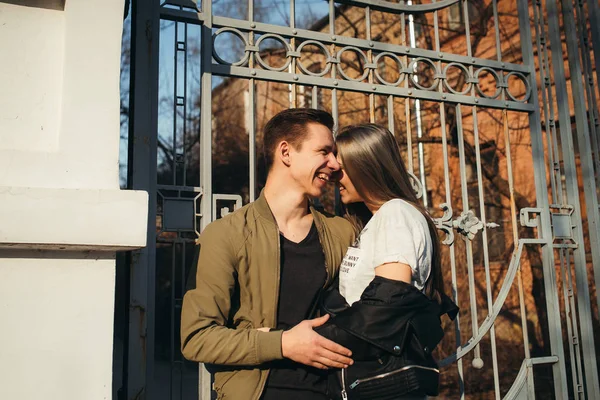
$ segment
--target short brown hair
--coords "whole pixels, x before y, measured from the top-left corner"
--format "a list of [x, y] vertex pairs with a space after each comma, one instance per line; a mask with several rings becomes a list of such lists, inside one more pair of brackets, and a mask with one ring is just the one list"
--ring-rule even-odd
[[329, 130], [333, 130], [334, 122], [333, 118], [329, 112], [321, 110], [306, 108], [293, 108], [282, 111], [269, 120], [264, 128], [263, 149], [267, 172], [271, 169], [274, 161], [274, 154], [277, 144], [282, 141], [286, 141], [299, 150], [307, 134], [306, 125], [310, 123], [314, 123], [326, 126]]

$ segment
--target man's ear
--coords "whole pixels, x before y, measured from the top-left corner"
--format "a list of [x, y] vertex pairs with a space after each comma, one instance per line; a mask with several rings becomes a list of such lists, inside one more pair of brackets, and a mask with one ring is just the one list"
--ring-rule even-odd
[[284, 165], [289, 166], [291, 165], [291, 153], [290, 155], [291, 145], [286, 141], [281, 141], [278, 146], [276, 150], [276, 154], [282, 162]]

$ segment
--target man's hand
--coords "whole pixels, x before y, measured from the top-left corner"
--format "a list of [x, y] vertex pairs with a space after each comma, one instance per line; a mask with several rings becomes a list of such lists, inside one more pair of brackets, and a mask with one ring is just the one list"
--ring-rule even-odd
[[354, 362], [349, 358], [351, 355], [351, 351], [323, 337], [312, 329], [322, 325], [328, 320], [329, 314], [318, 318], [303, 321], [288, 331], [283, 332], [282, 337], [282, 352], [283, 356], [292, 360], [303, 364], [321, 369], [334, 368], [345, 368]]

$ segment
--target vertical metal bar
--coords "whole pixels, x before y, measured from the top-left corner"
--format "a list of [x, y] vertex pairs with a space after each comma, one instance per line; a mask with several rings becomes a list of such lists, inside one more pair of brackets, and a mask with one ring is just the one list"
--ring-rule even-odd
[[594, 75], [590, 58], [592, 51], [587, 34], [587, 27], [583, 1], [575, 1], [579, 38], [583, 71], [584, 90], [587, 100], [587, 104], [591, 146], [593, 167], [591, 172], [594, 172], [595, 182], [596, 186], [600, 185], [600, 158], [598, 155], [598, 143], [596, 139], [598, 136], [600, 128], [600, 123], [598, 111], [598, 104], [596, 95], [596, 91], [594, 87]]
[[[557, 140], [554, 108], [546, 38], [545, 33], [544, 15], [541, 2], [536, 2], [533, 7], [533, 12], [540, 78], [543, 86], [541, 91], [542, 99], [542, 105], [545, 119], [549, 172], [551, 184], [551, 197], [554, 204], [564, 204], [561, 175], [558, 160], [559, 156]], [[565, 271], [570, 269], [568, 249], [558, 249], [559, 263], [563, 286], [563, 295], [565, 307], [565, 315], [568, 338], [578, 337], [576, 318], [572, 288], [569, 281], [565, 281]], [[580, 398], [583, 394], [578, 388], [583, 382], [581, 366], [581, 357], [579, 349], [575, 347], [574, 340], [568, 340], [571, 367], [573, 392]], [[553, 319], [560, 322], [560, 309], [559, 316], [550, 314], [549, 323], [551, 345], [557, 340], [556, 335], [552, 336], [552, 329]], [[545, 271], [546, 291], [551, 287], [552, 283], [548, 283]], [[557, 372], [555, 368], [553, 375], [562, 374], [563, 369]], [[566, 376], [563, 389], [567, 390]], [[562, 363], [566, 362], [563, 356]], [[558, 282], [552, 278], [552, 282]], [[555, 393], [559, 393], [555, 387]], [[538, 92], [534, 89], [533, 93]]]
[[178, 108], [178, 86], [179, 80], [178, 73], [179, 67], [178, 63], [179, 57], [178, 41], [179, 37], [179, 22], [175, 21], [174, 24], [174, 32], [173, 43], [174, 47], [173, 66], [173, 118], [172, 123], [173, 127], [171, 144], [172, 166], [172, 179], [173, 185], [178, 185], [177, 178], [178, 161], [177, 160], [177, 130]]
[[558, 201], [557, 184], [554, 156], [558, 157], [558, 153], [554, 151], [555, 136], [554, 123], [550, 124], [550, 120], [554, 120], [553, 112], [554, 108], [552, 104], [548, 99], [551, 95], [550, 82], [547, 59], [546, 42], [544, 38], [542, 47], [542, 39], [545, 28], [540, 18], [540, 11], [541, 3], [537, 3], [533, 5], [533, 12], [537, 52], [538, 58], [538, 65], [540, 76], [540, 82], [542, 82], [543, 87], [541, 91], [542, 101], [542, 108], [544, 116], [546, 139], [547, 137], [548, 169], [550, 178], [552, 202], [557, 205]]
[[[331, 91], [331, 111], [334, 122], [334, 138], [337, 133], [339, 126], [338, 104], [337, 97], [337, 89], [333, 88]], [[329, 31], [331, 36], [335, 37], [335, 30], [336, 10], [334, 0], [329, 0]], [[336, 210], [336, 214], [341, 215], [341, 200], [338, 185], [335, 185], [334, 196], [334, 209]], [[331, 78], [336, 79], [336, 64], [331, 65]], [[335, 45], [332, 43], [329, 48], [330, 48], [331, 57], [335, 59]], [[315, 99], [317, 93], [315, 89], [317, 87], [313, 85], [313, 99]]]
[[497, 0], [493, 0], [493, 8], [495, 36], [496, 48], [497, 56], [497, 60], [500, 61], [502, 60], [502, 52], [500, 42], [500, 35], [499, 26], [500, 26], [498, 14], [498, 9]]
[[148, 398], [152, 398], [152, 392], [154, 349], [154, 329], [156, 226], [156, 207], [157, 133], [159, 42], [160, 23], [159, 16], [160, 0], [153, 0], [142, 4], [136, 1], [132, 5], [132, 24], [131, 101], [130, 150], [129, 175], [131, 179], [131, 189], [149, 192], [147, 240], [147, 247], [132, 252], [130, 297], [129, 302], [129, 332], [127, 356], [128, 363], [127, 398], [133, 398], [140, 393], [148, 393]]
[[[484, 265], [486, 277], [486, 290], [488, 305], [488, 312], [491, 313], [493, 302], [491, 290], [489, 263], [488, 241], [487, 234], [483, 185], [481, 167], [481, 159], [479, 141], [479, 135], [477, 121], [477, 107], [472, 107], [472, 113], [474, 132], [474, 142], [476, 153], [476, 166], [478, 183], [480, 210], [480, 218], [484, 226], [482, 233], [483, 248], [484, 256]], [[500, 400], [500, 393], [498, 369], [496, 346], [495, 329], [493, 325], [490, 330], [490, 336], [492, 355], [492, 364], [495, 396], [497, 400]], [[470, 240], [467, 244], [467, 257], [469, 269], [469, 285], [471, 289], [471, 301], [473, 304], [474, 286], [474, 275], [473, 264], [472, 243]], [[472, 49], [470, 37], [470, 26], [468, 8], [468, 4], [465, 0], [463, 4], [466, 38], [467, 57], [472, 57]], [[461, 169], [463, 168], [464, 160], [464, 141], [461, 128], [459, 131], [459, 152], [462, 145], [462, 160]], [[468, 200], [465, 202], [466, 187], [463, 186], [463, 202], [464, 212], [468, 211]], [[475, 358], [481, 359], [480, 346], [475, 347]], [[470, 76], [474, 76], [473, 66], [469, 64], [468, 69]], [[494, 19], [496, 33], [498, 30], [497, 12]], [[475, 319], [472, 319], [477, 327], [477, 312], [475, 303]], [[496, 42], [497, 47], [499, 50], [499, 35], [496, 35]], [[471, 89], [471, 96], [475, 96], [474, 84]], [[495, 0], [493, 5], [495, 12], [497, 5]], [[460, 111], [460, 104], [456, 107]], [[460, 122], [458, 114], [456, 119]], [[475, 335], [478, 330], [474, 330]]]
[[[574, 104], [581, 105], [581, 107], [575, 107], [576, 133], [578, 138], [580, 165], [583, 182], [588, 223], [588, 230], [591, 247], [594, 270], [596, 281], [600, 284], [600, 220], [595, 182], [590, 147], [586, 111], [584, 106], [585, 102], [581, 78], [581, 68], [579, 62], [579, 51], [573, 17], [573, 6], [571, 2], [562, 0], [563, 28], [565, 33], [571, 82], [571, 91]], [[575, 252], [580, 258], [575, 264], [579, 313], [581, 330], [580, 340], [583, 353], [587, 394], [588, 398], [600, 398], [600, 388], [598, 378], [598, 373], [595, 361], [595, 349], [587, 269], [581, 223], [577, 177], [575, 160], [573, 159], [573, 169], [571, 173], [573, 197], [571, 203], [577, 207], [577, 212], [573, 214], [577, 219], [577, 229], [580, 233], [581, 241], [577, 240], [580, 246]], [[562, 54], [562, 47], [555, 48], [555, 43], [561, 46], [560, 35], [557, 31], [558, 25], [554, 27], [550, 24], [553, 57], [557, 53]], [[568, 100], [563, 105], [558, 97], [559, 107], [565, 108], [565, 118], [561, 117], [561, 134], [564, 128], [570, 133], [570, 113], [568, 109]], [[548, 0], [547, 4], [549, 18], [558, 19], [556, 0]], [[562, 61], [559, 66], [554, 62], [555, 69], [564, 68]], [[556, 76], [564, 77], [558, 69]], [[568, 156], [573, 158], [574, 152]], [[556, 84], [561, 79], [556, 79]], [[573, 142], [568, 142], [571, 147]], [[573, 204], [574, 200], [579, 204]]]
[[[589, 23], [592, 41], [592, 46], [594, 54], [596, 77], [596, 86], [600, 81], [600, 4], [595, 0], [587, 0], [588, 7]], [[595, 152], [597, 166], [600, 161], [600, 115], [597, 114], [595, 124], [597, 129], [595, 138], [591, 138], [596, 142], [596, 148], [599, 150]], [[596, 175], [600, 180], [600, 171], [596, 170]], [[598, 287], [598, 281], [596, 278], [596, 287]], [[598, 274], [594, 273], [596, 277]], [[596, 184], [600, 185], [600, 183]]]
[[[598, 194], [597, 189], [600, 184], [600, 159], [598, 138], [600, 137], [600, 120], [598, 110], [598, 104], [594, 87], [594, 77], [590, 57], [592, 50], [588, 41], [586, 23], [582, 1], [575, 1], [577, 8], [577, 17], [579, 24], [579, 29], [581, 56], [583, 67], [583, 80], [585, 89], [581, 89], [587, 95], [587, 119], [584, 106], [578, 108], [582, 121], [576, 120], [578, 137], [580, 141], [585, 132], [580, 129], [579, 122], [583, 122], [588, 130], [584, 144], [579, 141], [580, 152], [584, 145], [587, 153], [584, 158], [580, 153], [584, 186], [589, 190], [585, 192], [588, 216], [589, 230], [596, 287], [600, 287], [600, 268], [597, 264], [600, 260], [600, 217], [598, 205]], [[589, 218], [590, 208], [597, 212], [593, 214], [596, 220]], [[596, 226], [596, 241], [591, 231], [594, 225]], [[588, 201], [591, 196], [597, 203], [589, 205]], [[599, 29], [590, 27], [592, 34]], [[583, 93], [579, 93], [579, 100], [583, 99]], [[578, 75], [571, 75], [579, 82]], [[600, 306], [600, 296], [597, 296], [598, 305]], [[598, 9], [598, 4], [590, 6]], [[580, 59], [574, 57], [573, 62]], [[593, 258], [595, 252], [598, 258]], [[570, 41], [577, 41], [574, 37]], [[590, 23], [592, 21], [590, 12]], [[587, 161], [590, 164], [584, 165]], [[593, 11], [588, 7], [588, 11]], [[595, 64], [598, 65], [598, 59]]]
[[170, 346], [169, 357], [170, 363], [169, 398], [173, 399], [174, 379], [174, 373], [173, 369], [175, 360], [175, 334], [174, 330], [175, 324], [174, 306], [175, 292], [175, 268], [176, 262], [177, 242], [171, 244], [171, 261], [170, 270], [171, 287], [169, 303], [170, 319]]
[[388, 113], [387, 111], [388, 117], [388, 130], [394, 134], [395, 136], [394, 117], [394, 97], [390, 94], [387, 98], [387, 107]]
[[577, 399], [584, 399], [584, 394], [582, 389], [583, 385], [583, 372], [581, 360], [579, 355], [580, 351], [578, 342], [572, 340], [578, 336], [578, 330], [577, 323], [575, 318], [576, 314], [572, 315], [572, 313], [575, 309], [572, 280], [571, 275], [571, 269], [570, 254], [566, 251], [561, 249], [560, 256], [561, 261], [560, 266], [560, 271], [563, 284], [563, 294], [565, 301], [565, 311], [567, 327], [568, 340], [570, 351], [571, 370], [573, 382], [573, 392]]
[[[251, 78], [248, 83], [249, 87], [248, 106], [251, 110], [248, 114], [249, 158], [249, 201], [252, 202], [256, 199], [256, 174], [257, 170], [256, 153], [256, 110], [255, 93], [256, 87], [254, 78]], [[248, 0], [248, 18], [250, 22], [254, 21], [254, 0]], [[254, 45], [255, 36], [253, 31], [249, 31], [249, 43]], [[250, 53], [249, 67], [254, 69], [254, 53]]]
[[[425, 207], [428, 207], [427, 189], [424, 162], [424, 149], [422, 141], [422, 126], [421, 105], [419, 99], [415, 99], [415, 113], [417, 133], [417, 154], [419, 170], [419, 177], [423, 192], [423, 203]], [[416, 39], [414, 25], [414, 17], [411, 13], [409, 16], [409, 39], [411, 48], [416, 48]], [[418, 83], [417, 68], [417, 62], [413, 66], [413, 71], [410, 71], [414, 74], [414, 78]], [[412, 0], [408, 0], [407, 4], [412, 6]]]
[[[451, 190], [450, 185], [448, 158], [446, 125], [445, 106], [445, 102], [440, 102], [440, 126], [442, 134], [442, 148], [444, 163], [444, 178], [446, 202], [452, 208]], [[457, 278], [456, 271], [454, 242], [449, 247], [450, 253], [451, 269], [453, 298], [456, 304], [459, 304], [458, 299]], [[459, 380], [459, 385], [460, 399], [463, 400], [465, 397], [463, 361], [462, 358], [457, 361], [457, 369]], [[438, 11], [434, 11], [434, 35], [436, 51], [441, 52], [440, 44]], [[455, 322], [455, 330], [457, 351], [460, 351], [461, 347], [460, 315], [457, 315]], [[437, 64], [438, 70], [441, 70], [441, 63], [438, 59]], [[441, 84], [438, 87], [438, 91], [442, 92], [443, 88]]]
[[596, 79], [600, 80], [600, 5], [597, 0], [587, 0], [588, 7], [589, 23], [591, 33], [592, 41], [592, 45], [594, 53], [595, 67], [596, 74], [598, 78]]
[[[511, 219], [511, 224], [513, 235], [513, 244], [519, 243], [519, 238], [518, 227], [516, 219], [517, 212], [516, 207], [514, 184], [512, 169], [512, 156], [509, 125], [508, 120], [507, 110], [503, 108], [502, 112], [503, 128], [505, 136], [505, 149], [508, 177], [510, 197]], [[521, 267], [520, 262], [517, 272], [518, 291], [521, 319], [523, 338], [525, 358], [530, 360], [531, 356], [529, 346], [529, 340], [527, 312], [524, 297], [524, 292]], [[534, 390], [533, 377], [533, 373], [527, 373], [527, 380], [528, 395], [534, 397], [535, 395]]]
[[[518, 226], [516, 218], [517, 214], [515, 195], [514, 182], [512, 167], [512, 156], [510, 134], [508, 119], [507, 110], [503, 108], [502, 113], [503, 128], [505, 139], [505, 149], [507, 169], [508, 179], [510, 198], [511, 224], [513, 236], [513, 242], [516, 246], [519, 240]], [[521, 266], [520, 264], [517, 272], [518, 284], [518, 289], [522, 323], [522, 327], [525, 357], [529, 359], [531, 358], [529, 346], [529, 341], [527, 321], [526, 310], [524, 300], [524, 295], [521, 271]]]
[[[488, 315], [492, 313], [493, 303], [493, 298], [491, 290], [491, 280], [489, 260], [489, 254], [487, 228], [487, 222], [485, 208], [485, 196], [481, 165], [481, 152], [479, 138], [477, 111], [477, 107], [473, 107], [472, 114], [474, 130], [474, 143], [476, 154], [476, 167], [477, 173], [480, 215], [481, 222], [483, 223], [482, 237], [486, 286], [486, 292], [488, 307]], [[490, 327], [490, 336], [492, 355], [492, 365], [493, 371], [495, 396], [497, 400], [500, 400], [500, 392], [497, 355], [495, 331], [495, 326]]]
[[[445, 110], [445, 103], [441, 102], [440, 105], [440, 112], [442, 140], [442, 149], [444, 165], [444, 180], [446, 204], [452, 208], [452, 204], [449, 167], [448, 158], [448, 147]], [[455, 252], [455, 246], [453, 242], [449, 247], [450, 254], [451, 270], [452, 293], [455, 304], [459, 304], [457, 280]], [[460, 400], [464, 400], [465, 396], [464, 379], [463, 361], [462, 358], [457, 361], [457, 366], [459, 381]], [[461, 351], [462, 345], [461, 340], [460, 317], [460, 313], [455, 320], [455, 331], [457, 352]]]
[[[294, 83], [290, 85], [290, 107], [294, 108], [297, 107], [297, 84]], [[295, 0], [290, 0], [290, 28], [295, 29]], [[293, 57], [291, 60], [289, 67], [289, 71], [292, 75], [296, 73], [296, 59]], [[296, 50], [296, 40], [293, 36], [290, 40], [290, 44], [292, 49]]]
[[[469, 209], [465, 164], [464, 141], [462, 125], [462, 117], [461, 104], [456, 105], [456, 116], [457, 124], [460, 160], [462, 197], [463, 212], [467, 212]], [[473, 329], [473, 335], [477, 335], [478, 331], [478, 319], [476, 299], [475, 288], [473, 261], [472, 242], [467, 240], [466, 245], [468, 272], [471, 308], [471, 318]], [[463, 8], [465, 28], [467, 56], [472, 58], [472, 48], [470, 35], [469, 8], [468, 0], [463, 0], [462, 4]], [[481, 355], [481, 350], [479, 342], [474, 350], [474, 360], [479, 360], [482, 364]], [[473, 77], [473, 66], [469, 64], [469, 74]], [[473, 96], [475, 92], [474, 87], [470, 88]], [[498, 390], [495, 395], [499, 397]], [[476, 114], [476, 109], [472, 111]]]
[[[182, 249], [181, 274], [180, 278], [181, 280], [181, 285], [179, 289], [179, 295], [177, 299], [177, 308], [181, 310], [182, 301], [184, 294], [185, 290], [186, 274], [186, 249], [188, 242], [184, 241], [181, 243]], [[179, 359], [178, 361], [180, 374], [179, 387], [180, 398], [183, 398], [184, 392], [184, 383], [185, 365], [183, 361], [183, 357], [178, 347], [179, 355]], [[182, 320], [181, 319], [181, 314], [179, 311], [179, 317], [178, 321]], [[192, 244], [196, 244], [193, 241]]]
[[[552, 365], [555, 397], [563, 399], [568, 399], [568, 389], [564, 356], [564, 345], [562, 339], [562, 332], [555, 266], [554, 261], [554, 253], [552, 247], [553, 238], [549, 212], [545, 211], [539, 217], [540, 225], [538, 229], [547, 244], [542, 247], [542, 255], [544, 275], [544, 282], [550, 342], [550, 347], [552, 354], [558, 356], [558, 362]], [[534, 177], [536, 192], [536, 205], [543, 210], [549, 210], [547, 191], [547, 184], [544, 171], [544, 148], [541, 130], [541, 120], [537, 95], [538, 91], [536, 77], [536, 68], [531, 38], [531, 29], [529, 17], [529, 8], [527, 2], [517, 2], [519, 22], [519, 29], [522, 37], [521, 44], [524, 64], [528, 66], [530, 75], [529, 79], [532, 95], [529, 100], [537, 111], [529, 114], [529, 121], [531, 132], [532, 157], [536, 171]], [[564, 85], [564, 81], [560, 82], [556, 85]]]
[[187, 79], [188, 71], [187, 67], [188, 59], [188, 25], [186, 22], [184, 25], [184, 84], [183, 92], [184, 90], [183, 99], [184, 97], [183, 106], [183, 124], [182, 147], [182, 156], [183, 180], [182, 185], [187, 185], [187, 151], [186, 147], [187, 125]]
[[[213, 52], [212, 29], [212, 0], [202, 0], [202, 8], [205, 19], [201, 29], [202, 34], [201, 41], [201, 124], [200, 147], [200, 183], [202, 188], [201, 207], [201, 225], [202, 231], [211, 222], [212, 216], [212, 171], [211, 167], [212, 161], [212, 50]], [[203, 365], [200, 368], [200, 400], [211, 400], [211, 379], [210, 374]]]
[[[469, 211], [469, 198], [467, 189], [468, 185], [466, 174], [466, 170], [465, 159], [466, 159], [464, 142], [465, 141], [462, 123], [462, 108], [461, 104], [457, 104], [455, 108], [456, 122], [456, 126], [458, 138], [459, 162], [461, 189], [462, 205], [464, 214]], [[470, 240], [466, 240], [465, 244], [467, 256], [467, 264], [469, 287], [471, 319], [473, 337], [477, 336], [479, 327], [478, 322], [477, 299], [475, 291], [475, 283], [472, 248], [472, 244]], [[479, 342], [474, 349], [474, 360], [481, 360], [481, 352]]]
[[[413, 162], [414, 164], [412, 142], [412, 126], [410, 108], [410, 98], [406, 97], [404, 100], [405, 108], [405, 112], [407, 147], [407, 160], [408, 164], [407, 166], [410, 173], [414, 173], [414, 169]], [[401, 12], [401, 42], [402, 46], [406, 46], [406, 52], [410, 52], [410, 47], [407, 46], [406, 37], [406, 15]], [[405, 88], [409, 89], [410, 85], [409, 80], [411, 79], [410, 74], [406, 73], [404, 81]], [[408, 71], [410, 61], [408, 55], [404, 55], [402, 59]]]
[[[336, 11], [335, 4], [334, 0], [329, 0], [329, 25], [330, 33], [334, 38], [335, 34], [335, 29]], [[334, 119], [334, 123], [337, 128], [339, 125], [338, 107], [337, 94], [337, 89], [333, 88], [331, 93], [332, 101], [332, 115]], [[334, 64], [331, 69], [331, 75], [332, 79], [336, 79], [336, 65]], [[335, 44], [331, 43], [330, 49], [332, 57], [335, 57]]]
[[249, 105], [250, 109], [249, 118], [249, 160], [249, 201], [252, 202], [256, 199], [256, 174], [257, 170], [256, 149], [256, 124], [255, 120], [256, 114], [255, 89], [255, 83], [254, 79], [249, 79]]
[[[463, 16], [465, 26], [466, 46], [467, 52], [467, 56], [470, 57], [472, 56], [472, 49], [470, 33], [469, 9], [469, 5], [468, 0], [462, 0]], [[497, 30], [497, 25], [496, 28]]]
[[[371, 34], [371, 10], [369, 6], [365, 6], [366, 38], [367, 42], [372, 40]], [[373, 92], [370, 92], [368, 96], [369, 96], [369, 120], [371, 123], [375, 123], [375, 97]], [[368, 74], [368, 83], [373, 85], [374, 81], [374, 71], [371, 69]], [[370, 48], [367, 52], [367, 63], [373, 63], [373, 52]]]
[[[507, 161], [508, 178], [510, 191], [511, 218], [513, 234], [513, 239], [515, 246], [518, 242], [518, 226], [516, 220], [516, 207], [514, 195], [514, 186], [512, 170], [512, 164], [510, 142], [510, 133], [508, 125], [507, 109], [502, 110], [505, 138], [505, 149]], [[519, 267], [517, 273], [518, 289], [522, 324], [522, 328], [524, 343], [525, 356], [527, 359], [531, 358], [530, 353], [527, 320], [527, 314], [524, 299], [524, 292], [521, 271], [521, 265], [519, 262]], [[468, 5], [465, 0], [465, 16], [467, 35], [467, 43], [468, 55], [471, 56], [471, 49], [468, 14]], [[527, 374], [528, 391], [530, 396], [535, 397], [532, 372]], [[501, 99], [505, 100], [505, 93], [501, 90]], [[502, 72], [501, 78], [504, 80], [504, 73]], [[501, 53], [497, 55], [501, 61]], [[470, 69], [472, 72], [472, 65]]]

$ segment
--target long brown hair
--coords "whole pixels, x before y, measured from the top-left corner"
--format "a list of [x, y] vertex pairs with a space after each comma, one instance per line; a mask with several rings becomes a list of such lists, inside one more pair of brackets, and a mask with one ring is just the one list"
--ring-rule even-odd
[[[429, 298], [440, 301], [440, 295], [443, 291], [443, 282], [441, 271], [440, 243], [436, 227], [429, 213], [418, 200], [410, 181], [410, 176], [406, 169], [393, 134], [387, 129], [375, 124], [350, 125], [342, 129], [336, 137], [336, 144], [338, 153], [345, 172], [355, 187], [359, 195], [367, 202], [380, 205], [390, 200], [398, 198], [408, 202], [420, 211], [427, 221], [432, 242], [432, 262], [430, 275], [425, 284], [424, 292]], [[371, 214], [364, 203], [354, 203], [346, 206], [346, 215], [359, 231], [370, 220]]]

